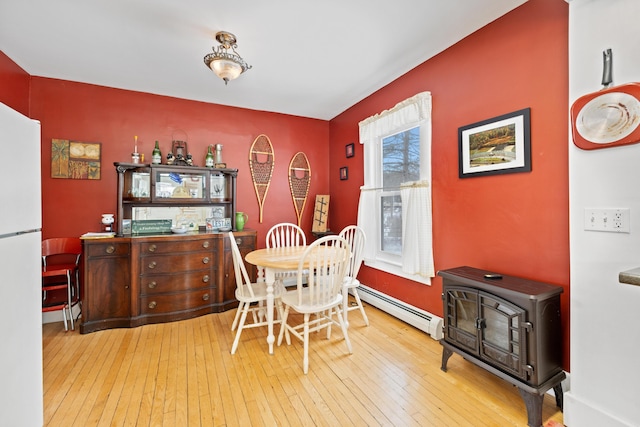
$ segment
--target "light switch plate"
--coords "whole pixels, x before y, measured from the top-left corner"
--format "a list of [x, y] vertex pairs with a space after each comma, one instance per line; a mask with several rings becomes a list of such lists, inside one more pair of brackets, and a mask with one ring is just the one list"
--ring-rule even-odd
[[630, 208], [585, 208], [584, 213], [584, 229], [588, 231], [599, 231], [619, 233], [630, 233]]

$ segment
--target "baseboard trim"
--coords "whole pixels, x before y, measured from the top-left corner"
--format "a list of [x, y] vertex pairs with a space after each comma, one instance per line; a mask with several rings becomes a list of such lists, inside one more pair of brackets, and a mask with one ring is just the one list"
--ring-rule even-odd
[[592, 402], [588, 402], [583, 400], [572, 392], [564, 393], [563, 412], [563, 421], [565, 426], [572, 427], [600, 427], [604, 426], [611, 427], [633, 427], [635, 424], [628, 423], [604, 411], [604, 408], [602, 408]]

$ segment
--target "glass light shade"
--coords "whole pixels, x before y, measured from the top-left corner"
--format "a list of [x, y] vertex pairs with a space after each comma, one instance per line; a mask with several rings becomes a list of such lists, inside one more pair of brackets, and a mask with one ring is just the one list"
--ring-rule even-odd
[[243, 70], [242, 66], [238, 63], [234, 61], [227, 59], [214, 59], [210, 64], [210, 68], [221, 78], [226, 81], [235, 79], [240, 76]]
[[224, 31], [216, 33], [216, 39], [220, 44], [220, 46], [212, 48], [213, 52], [206, 55], [204, 58], [205, 65], [210, 69], [227, 84], [229, 80], [233, 80], [237, 78], [245, 71], [253, 67], [245, 62], [243, 58], [239, 56], [235, 50], [236, 46], [236, 39], [234, 35]]

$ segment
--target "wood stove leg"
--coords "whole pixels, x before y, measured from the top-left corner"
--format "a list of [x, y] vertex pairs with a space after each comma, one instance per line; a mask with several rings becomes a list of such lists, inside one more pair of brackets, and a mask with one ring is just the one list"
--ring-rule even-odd
[[452, 350], [448, 349], [447, 347], [443, 347], [441, 370], [445, 372], [447, 371], [447, 364], [448, 360], [453, 353]]
[[544, 396], [537, 393], [528, 392], [520, 388], [518, 388], [521, 396], [525, 404], [527, 410], [528, 422], [528, 427], [542, 427], [542, 405]]
[[563, 384], [559, 383], [557, 385], [553, 387], [554, 392], [555, 394], [556, 404], [558, 408], [562, 411], [563, 411], [563, 392], [562, 385]]

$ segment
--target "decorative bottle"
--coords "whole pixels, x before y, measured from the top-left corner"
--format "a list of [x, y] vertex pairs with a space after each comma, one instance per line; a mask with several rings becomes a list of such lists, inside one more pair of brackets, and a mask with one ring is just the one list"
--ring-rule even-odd
[[155, 146], [152, 152], [152, 164], [161, 164], [162, 160], [162, 155], [160, 150], [158, 141], [156, 139], [155, 144]]
[[211, 147], [209, 144], [207, 153], [205, 157], [205, 166], [208, 167], [213, 167], [214, 165], [214, 159]]
[[214, 163], [217, 164], [221, 164], [223, 163], [222, 152], [223, 145], [221, 144], [216, 144], [215, 147], [215, 156]]

